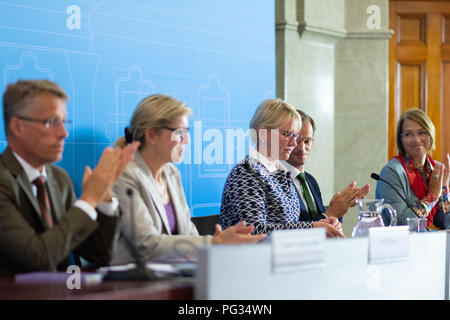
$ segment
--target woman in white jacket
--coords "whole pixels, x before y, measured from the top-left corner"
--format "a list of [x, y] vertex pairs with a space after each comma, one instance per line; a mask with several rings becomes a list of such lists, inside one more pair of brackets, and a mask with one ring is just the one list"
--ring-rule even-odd
[[197, 248], [207, 244], [246, 243], [258, 242], [263, 239], [266, 235], [250, 235], [254, 227], [245, 225], [245, 221], [222, 231], [218, 224], [214, 236], [200, 236], [195, 226], [191, 221], [190, 213], [182, 185], [179, 171], [171, 162], [181, 162], [185, 145], [190, 142], [188, 127], [188, 117], [192, 112], [185, 104], [171, 97], [157, 94], [147, 97], [140, 102], [133, 115], [129, 127], [125, 129], [125, 136], [116, 141], [116, 146], [123, 146], [134, 141], [140, 141], [140, 146], [133, 159], [119, 178], [113, 189], [119, 200], [119, 204], [123, 213], [121, 220], [121, 236], [111, 264], [121, 264], [134, 261], [131, 246], [135, 248], [140, 258], [144, 260], [190, 253]]

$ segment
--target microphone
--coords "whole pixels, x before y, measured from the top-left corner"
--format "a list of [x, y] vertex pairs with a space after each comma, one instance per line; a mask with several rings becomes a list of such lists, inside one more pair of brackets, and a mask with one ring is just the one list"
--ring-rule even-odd
[[154, 273], [151, 269], [147, 268], [145, 263], [138, 253], [136, 247], [136, 243], [135, 220], [134, 221], [135, 216], [133, 198], [133, 189], [128, 188], [126, 192], [130, 200], [130, 208], [132, 235], [132, 240], [129, 244], [130, 249], [132, 253], [136, 265], [133, 269], [121, 270], [109, 270], [104, 277], [105, 280], [151, 280], [158, 279]]
[[[403, 200], [416, 216], [418, 218], [420, 218], [409, 203], [401, 194], [392, 184], [385, 180], [381, 178], [378, 174], [374, 173], [372, 173], [371, 176], [371, 178], [377, 181], [382, 181], [390, 186], [400, 197]], [[428, 227], [426, 227], [427, 231], [429, 231]]]

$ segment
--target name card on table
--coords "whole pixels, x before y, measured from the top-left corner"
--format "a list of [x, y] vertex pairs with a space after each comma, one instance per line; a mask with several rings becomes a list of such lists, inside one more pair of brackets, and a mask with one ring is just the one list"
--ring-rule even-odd
[[272, 269], [274, 273], [297, 272], [311, 269], [322, 268], [325, 266], [325, 244], [326, 236], [324, 227], [315, 229], [285, 230], [274, 231], [271, 235], [272, 251]]
[[393, 227], [378, 227], [370, 228], [368, 236], [369, 238], [369, 264], [373, 264], [384, 263], [403, 260], [407, 260], [409, 253], [409, 233], [408, 226], [395, 226]]

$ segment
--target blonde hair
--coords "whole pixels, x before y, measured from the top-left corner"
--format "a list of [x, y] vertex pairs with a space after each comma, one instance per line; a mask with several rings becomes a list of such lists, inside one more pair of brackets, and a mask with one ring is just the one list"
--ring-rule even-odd
[[396, 133], [396, 140], [398, 149], [401, 156], [407, 156], [402, 142], [402, 134], [403, 124], [405, 120], [413, 121], [420, 125], [427, 132], [430, 137], [431, 142], [430, 144], [430, 148], [427, 153], [429, 154], [435, 151], [435, 129], [434, 125], [431, 120], [426, 113], [422, 110], [417, 108], [413, 108], [406, 111], [402, 114], [397, 124]]
[[259, 105], [254, 114], [250, 122], [250, 129], [256, 130], [261, 127], [268, 128], [275, 128], [281, 124], [287, 119], [292, 119], [297, 120], [301, 125], [301, 118], [294, 107], [293, 107], [287, 102], [278, 98], [276, 99], [269, 99], [265, 100]]
[[249, 126], [251, 130], [251, 137], [254, 143], [258, 142], [257, 141], [257, 134], [258, 128], [275, 128], [286, 122], [288, 120], [297, 120], [301, 127], [302, 121], [301, 116], [294, 107], [289, 104], [289, 103], [278, 98], [274, 99], [269, 99], [265, 100], [259, 105], [254, 114], [250, 122]]
[[6, 137], [8, 137], [10, 133], [9, 124], [13, 116], [23, 116], [29, 106], [33, 105], [33, 99], [40, 94], [47, 93], [53, 95], [66, 101], [68, 101], [68, 97], [64, 90], [56, 83], [52, 81], [43, 79], [45, 80], [19, 80], [15, 83], [8, 84], [3, 96], [3, 111], [5, 131]]
[[146, 143], [145, 130], [148, 128], [161, 128], [178, 119], [183, 116], [186, 116], [192, 114], [191, 109], [181, 102], [172, 97], [160, 94], [156, 94], [144, 98], [138, 105], [132, 116], [129, 127], [126, 128], [126, 135], [120, 138], [116, 141], [115, 146], [122, 148], [128, 143], [134, 141], [138, 141], [141, 143], [140, 148]]

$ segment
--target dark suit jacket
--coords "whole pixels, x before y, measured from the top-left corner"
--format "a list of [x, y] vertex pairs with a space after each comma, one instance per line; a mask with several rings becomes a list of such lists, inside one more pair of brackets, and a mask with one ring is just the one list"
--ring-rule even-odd
[[[318, 216], [315, 221], [326, 218], [326, 217], [323, 213], [326, 211], [324, 207], [320, 190], [318, 183], [312, 175], [306, 172], [305, 173], [306, 180], [311, 191], [313, 197], [315, 201], [316, 207], [318, 211]], [[299, 198], [301, 209], [301, 220], [305, 221], [308, 220], [313, 220], [308, 211], [305, 202], [304, 204], [299, 194]]]
[[76, 200], [72, 183], [69, 176], [63, 169], [51, 164], [46, 165], [48, 190], [51, 203], [54, 226], [48, 229], [42, 222], [38, 202], [32, 191], [32, 187], [24, 170], [8, 147], [0, 156], [0, 273], [18, 273], [36, 271], [53, 271], [67, 268], [70, 262], [70, 252], [74, 253], [97, 265], [105, 265], [109, 263], [118, 234], [118, 217], [108, 217], [99, 213], [97, 221], [93, 221], [84, 211], [71, 205]]

